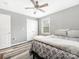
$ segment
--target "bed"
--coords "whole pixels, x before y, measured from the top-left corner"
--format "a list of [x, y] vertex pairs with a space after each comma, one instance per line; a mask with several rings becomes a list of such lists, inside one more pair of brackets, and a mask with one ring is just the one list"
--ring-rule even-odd
[[[30, 52], [31, 50], [31, 54], [34, 54], [34, 58], [48, 59], [79, 59], [79, 43], [75, 41], [76, 42], [67, 40], [56, 38], [52, 38], [40, 36], [37, 36], [37, 38], [36, 36], [32, 42], [32, 46]], [[66, 42], [66, 43], [65, 44], [65, 42]], [[71, 43], [71, 44], [70, 45], [70, 43]], [[36, 57], [35, 58], [35, 56], [36, 56]]]
[[56, 37], [52, 36], [54, 37], [48, 36], [37, 36], [33, 38], [34, 40], [32, 42], [32, 46], [30, 50], [30, 54], [32, 55], [33, 53], [33, 59], [79, 59], [79, 42], [72, 40], [69, 38], [61, 38], [54, 36]]

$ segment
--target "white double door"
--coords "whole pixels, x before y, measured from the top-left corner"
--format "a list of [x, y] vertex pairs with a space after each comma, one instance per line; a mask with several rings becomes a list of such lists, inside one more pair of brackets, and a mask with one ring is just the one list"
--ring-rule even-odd
[[36, 20], [27, 18], [27, 22], [26, 20], [27, 26], [27, 41], [29, 41], [33, 39], [33, 37], [37, 35], [38, 33], [38, 21]]
[[0, 49], [8, 47], [11, 45], [11, 25], [10, 22], [11, 24], [10, 16], [8, 15], [0, 14]]

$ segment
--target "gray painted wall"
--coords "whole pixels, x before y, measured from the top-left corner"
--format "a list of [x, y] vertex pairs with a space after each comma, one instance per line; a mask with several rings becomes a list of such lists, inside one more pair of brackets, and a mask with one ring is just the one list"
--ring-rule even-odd
[[[0, 8], [0, 13], [3, 14], [10, 15], [11, 17], [11, 29], [12, 37], [11, 35], [12, 39], [12, 44], [18, 43], [24, 41], [28, 40], [27, 39], [26, 26], [26, 17], [27, 16], [23, 15], [13, 12], [1, 9]], [[13, 41], [13, 39], [14, 39], [14, 40]]]
[[26, 17], [21, 15], [13, 15], [11, 20], [12, 20], [11, 24], [12, 34], [12, 39], [15, 39], [13, 40], [12, 41], [13, 44], [16, 43], [22, 42], [27, 40], [27, 36], [26, 27]]
[[[55, 14], [50, 15], [51, 23], [50, 22], [51, 27], [50, 28], [52, 34], [55, 30], [60, 29], [68, 28], [69, 29], [79, 29], [79, 5], [78, 5], [76, 6], [75, 6], [71, 8], [66, 9], [62, 11], [54, 13]], [[39, 20], [39, 34], [41, 34], [40, 27], [40, 21], [42, 20]], [[43, 19], [44, 19], [44, 18], [43, 17]]]

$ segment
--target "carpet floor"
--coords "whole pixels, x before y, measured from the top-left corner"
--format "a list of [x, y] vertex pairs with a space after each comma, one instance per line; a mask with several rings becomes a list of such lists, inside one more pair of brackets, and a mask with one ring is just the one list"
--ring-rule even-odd
[[32, 59], [32, 56], [30, 56], [29, 51], [27, 51], [25, 52], [20, 54], [11, 58], [12, 59]]

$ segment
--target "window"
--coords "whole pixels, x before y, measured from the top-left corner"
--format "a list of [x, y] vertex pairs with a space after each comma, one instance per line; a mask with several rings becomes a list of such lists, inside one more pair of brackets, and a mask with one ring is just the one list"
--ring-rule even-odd
[[41, 30], [42, 34], [50, 34], [50, 17], [46, 18], [41, 20]]

